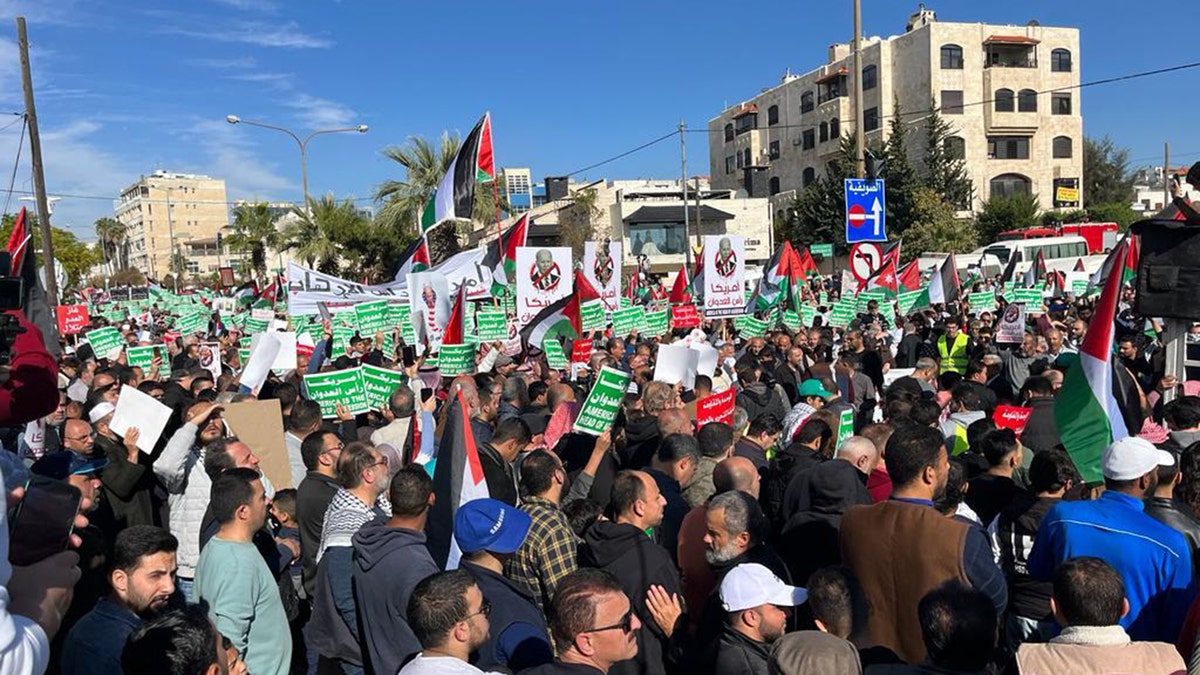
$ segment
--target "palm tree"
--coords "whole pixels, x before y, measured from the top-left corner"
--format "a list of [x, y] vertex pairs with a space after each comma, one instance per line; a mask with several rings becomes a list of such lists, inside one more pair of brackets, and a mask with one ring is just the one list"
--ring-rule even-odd
[[[436, 143], [419, 136], [411, 136], [406, 146], [389, 146], [383, 150], [384, 157], [394, 161], [404, 168], [405, 176], [404, 180], [388, 180], [379, 185], [373, 198], [382, 204], [375, 220], [378, 224], [395, 232], [413, 232], [420, 235], [419, 220], [421, 211], [436, 189], [461, 145], [461, 139], [444, 132]], [[435, 264], [459, 251], [456, 229], [447, 225], [443, 225], [429, 232], [429, 254]]]
[[103, 217], [95, 221], [94, 225], [100, 247], [106, 261], [109, 265], [110, 274], [127, 267], [126, 227], [116, 219], [109, 217]]
[[235, 215], [231, 233], [225, 237], [225, 241], [232, 250], [249, 254], [250, 269], [261, 278], [265, 278], [267, 270], [266, 261], [267, 250], [280, 250], [282, 238], [274, 223], [275, 218], [264, 201], [258, 203], [238, 206], [234, 211]]
[[294, 208], [293, 213], [297, 219], [285, 227], [281, 235], [281, 250], [292, 252], [309, 267], [330, 274], [337, 274], [339, 269], [339, 247], [331, 236], [329, 225], [334, 219], [328, 216], [336, 209], [332, 196], [326, 196], [319, 200], [310, 200], [309, 209]]

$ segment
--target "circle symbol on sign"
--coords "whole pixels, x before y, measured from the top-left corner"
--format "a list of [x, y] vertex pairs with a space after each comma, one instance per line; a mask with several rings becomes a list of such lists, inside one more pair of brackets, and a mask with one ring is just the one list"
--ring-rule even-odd
[[882, 262], [882, 248], [876, 243], [858, 243], [852, 246], [850, 253], [850, 271], [859, 281], [865, 281], [878, 270]]
[[864, 207], [858, 204], [854, 204], [849, 207], [847, 216], [850, 226], [856, 228], [862, 227], [866, 223], [867, 217]]

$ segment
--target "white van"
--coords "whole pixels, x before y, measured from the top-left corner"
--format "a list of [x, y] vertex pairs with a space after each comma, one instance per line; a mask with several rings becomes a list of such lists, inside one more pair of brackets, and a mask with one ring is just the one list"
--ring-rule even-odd
[[1001, 273], [1007, 266], [1012, 256], [1017, 255], [1016, 274], [1023, 274], [1041, 253], [1045, 261], [1047, 271], [1073, 271], [1078, 261], [1083, 259], [1085, 272], [1091, 274], [1101, 267], [1106, 255], [1088, 255], [1088, 243], [1082, 236], [1061, 236], [996, 242], [978, 249], [970, 254], [963, 255], [956, 261], [958, 266], [981, 265], [988, 276]]

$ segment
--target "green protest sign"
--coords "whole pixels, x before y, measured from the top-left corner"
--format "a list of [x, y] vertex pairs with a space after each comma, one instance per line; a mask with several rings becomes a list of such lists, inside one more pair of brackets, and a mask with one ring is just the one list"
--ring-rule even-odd
[[636, 306], [626, 309], [622, 309], [613, 313], [613, 334], [617, 336], [625, 336], [635, 331], [645, 331], [647, 327], [646, 315], [644, 307]]
[[854, 411], [851, 409], [845, 409], [840, 412], [839, 418], [837, 442], [835, 447], [839, 448], [844, 441], [852, 436], [854, 432]]
[[113, 327], [105, 327], [85, 333], [85, 337], [87, 341], [91, 346], [96, 358], [105, 358], [110, 352], [125, 345], [125, 341], [119, 330]]
[[350, 338], [352, 338], [356, 332], [354, 328], [348, 326], [336, 325], [333, 328], [332, 341], [333, 339], [332, 356], [335, 359], [347, 353]]
[[800, 309], [800, 322], [803, 327], [813, 327], [815, 322], [816, 314], [816, 308], [809, 305], [802, 305]]
[[476, 314], [476, 321], [478, 336], [481, 341], [489, 342], [498, 340], [502, 341], [508, 339], [507, 315], [501, 311], [482, 311]]
[[439, 354], [439, 367], [444, 376], [456, 376], [462, 374], [473, 374], [475, 370], [475, 357], [476, 347], [472, 344], [443, 345], [442, 345]]
[[569, 363], [562, 346], [557, 339], [550, 338], [543, 341], [542, 348], [546, 355], [548, 367], [557, 370], [564, 370], [569, 367]]
[[905, 316], [909, 315], [916, 310], [928, 307], [929, 303], [928, 293], [927, 289], [901, 293], [897, 296], [897, 303], [899, 307], [899, 314]]
[[190, 335], [207, 331], [208, 318], [204, 314], [198, 313], [194, 313], [185, 316], [181, 316], [176, 320], [175, 325], [177, 331], [184, 335]]
[[409, 323], [410, 319], [411, 310], [408, 305], [390, 304], [387, 309], [389, 326], [401, 326], [404, 324]]
[[252, 317], [245, 319], [244, 332], [249, 335], [265, 332], [269, 326], [269, 322], [265, 320]]
[[824, 258], [831, 258], [833, 255], [833, 243], [814, 243], [808, 247], [812, 256], [821, 256]]
[[742, 321], [742, 327], [738, 330], [743, 338], [761, 337], [765, 334], [767, 327], [767, 322], [756, 318], [752, 316], [745, 316]]
[[1081, 298], [1087, 295], [1089, 284], [1089, 279], [1076, 279], [1071, 282], [1071, 293], [1077, 298]]
[[766, 318], [767, 327], [773, 328], [778, 326], [780, 322], [781, 312], [779, 305], [773, 307]]
[[[602, 330], [606, 327], [607, 323], [605, 315], [605, 309], [603, 301], [599, 299], [595, 299], [581, 304], [580, 308], [582, 331], [587, 332]], [[506, 339], [506, 336], [499, 339]]]
[[1016, 303], [1025, 303], [1027, 311], [1039, 311], [1043, 303], [1043, 297], [1041, 289], [1029, 289], [1021, 288], [1014, 291], [1010, 301]]
[[858, 294], [856, 298], [856, 304], [855, 308], [857, 313], [866, 313], [868, 310], [868, 301], [875, 300], [881, 308], [887, 301], [887, 292], [879, 290], [866, 290]]
[[801, 315], [791, 310], [787, 310], [782, 313], [782, 323], [791, 331], [796, 331], [801, 329], [802, 325], [802, 320]]
[[607, 367], [602, 367], [598, 376], [582, 407], [573, 427], [574, 430], [596, 436], [600, 435], [611, 428], [618, 412], [630, 379], [630, 374]]
[[170, 359], [165, 345], [150, 345], [146, 346], [126, 347], [127, 366], [132, 367], [140, 367], [144, 372], [148, 372], [152, 366], [152, 362], [155, 351], [159, 352], [163, 364], [167, 364], [169, 369]]
[[850, 304], [840, 303], [833, 308], [830, 316], [829, 325], [836, 327], [845, 328], [857, 317], [856, 307], [851, 299]]
[[244, 367], [248, 362], [250, 357], [251, 351], [249, 348], [239, 348], [238, 351], [240, 364]]
[[627, 309], [632, 307], [632, 299], [625, 296], [620, 296], [618, 303], [618, 309]]
[[379, 331], [386, 329], [389, 325], [388, 305], [386, 300], [378, 300], [355, 305], [354, 313], [359, 332], [363, 335], [372, 335]]
[[396, 358], [396, 340], [394, 331], [389, 330], [384, 333], [383, 343], [380, 348], [383, 354], [386, 359], [392, 359]]
[[367, 404], [361, 368], [324, 373], [304, 375], [304, 381], [307, 397], [319, 403], [324, 418], [336, 417], [336, 406], [340, 404], [354, 414], [365, 412], [370, 408]]
[[657, 311], [649, 312], [645, 314], [645, 320], [646, 326], [644, 331], [648, 337], [660, 336], [666, 334], [669, 330], [669, 308]]
[[967, 294], [969, 311], [976, 314], [983, 312], [995, 312], [997, 307], [995, 294], [992, 290]]
[[404, 374], [398, 371], [377, 367], [364, 363], [361, 367], [364, 392], [367, 405], [373, 409], [387, 405], [391, 394], [398, 388], [404, 384]]

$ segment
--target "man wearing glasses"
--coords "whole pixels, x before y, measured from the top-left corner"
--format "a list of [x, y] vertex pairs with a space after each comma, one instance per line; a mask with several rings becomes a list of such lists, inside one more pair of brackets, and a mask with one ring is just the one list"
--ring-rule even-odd
[[522, 675], [590, 675], [597, 673], [607, 675], [614, 664], [633, 659], [638, 653], [637, 635], [642, 626], [628, 597], [614, 576], [602, 570], [584, 568], [571, 573], [559, 581], [550, 614], [551, 628], [559, 659], [555, 662], [527, 671]]
[[337, 464], [344, 444], [337, 434], [331, 431], [318, 430], [306, 436], [301, 445], [301, 454], [307, 470], [306, 476], [297, 488], [297, 503], [296, 510], [300, 536], [303, 588], [307, 598], [312, 598], [315, 591], [316, 567], [316, 554], [321, 545], [321, 536], [325, 513], [334, 496], [340, 488], [337, 478]]
[[465, 570], [453, 570], [432, 575], [423, 580], [416, 586], [407, 607], [408, 620], [422, 648], [421, 652], [399, 671], [400, 675], [479, 675], [484, 672], [467, 662], [470, 655], [488, 640], [490, 606], [471, 573]]

